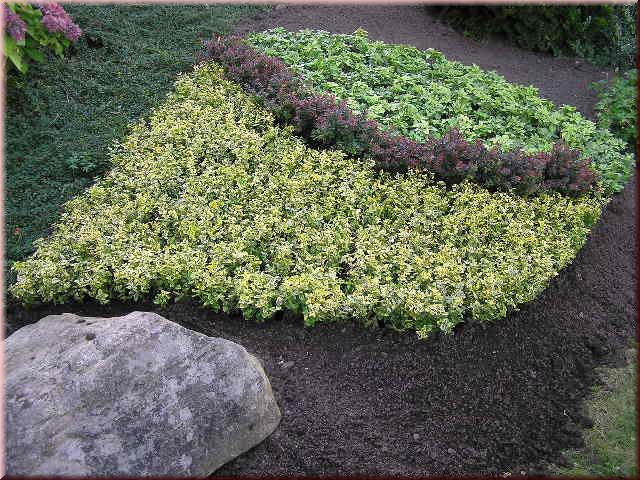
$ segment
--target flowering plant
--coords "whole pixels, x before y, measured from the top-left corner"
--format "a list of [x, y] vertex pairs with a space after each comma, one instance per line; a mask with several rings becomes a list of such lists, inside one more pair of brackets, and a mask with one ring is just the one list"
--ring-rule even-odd
[[42, 62], [44, 58], [41, 47], [51, 48], [58, 56], [62, 56], [66, 48], [73, 42], [77, 41], [82, 34], [80, 27], [74, 23], [65, 10], [57, 3], [14, 3], [10, 4], [3, 4], [4, 48], [4, 54], [21, 73], [27, 73], [29, 59]]

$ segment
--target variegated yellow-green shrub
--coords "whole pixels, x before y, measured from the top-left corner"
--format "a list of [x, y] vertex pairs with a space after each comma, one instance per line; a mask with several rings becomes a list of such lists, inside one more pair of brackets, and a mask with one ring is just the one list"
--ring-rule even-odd
[[592, 197], [572, 199], [556, 194], [527, 199], [506, 193], [492, 194], [476, 184], [462, 183], [449, 190], [426, 174], [415, 172], [402, 176], [375, 173], [372, 163], [350, 158], [338, 151], [318, 151], [308, 148], [286, 128], [275, 126], [273, 117], [238, 86], [224, 79], [220, 66], [209, 63], [178, 79], [175, 91], [151, 116], [148, 124], [140, 123], [114, 152], [112, 172], [68, 204], [51, 237], [39, 240], [34, 256], [14, 266], [19, 278], [11, 292], [26, 303], [96, 299], [100, 301], [154, 298], [158, 304], [189, 296], [214, 309], [241, 310], [246, 317], [263, 320], [284, 309], [302, 313], [307, 324], [355, 317], [366, 324], [381, 320], [395, 329], [415, 329], [421, 336], [437, 328], [448, 332], [466, 316], [482, 321], [504, 317], [508, 310], [537, 296], [557, 272], [573, 259], [599, 215], [604, 200]]

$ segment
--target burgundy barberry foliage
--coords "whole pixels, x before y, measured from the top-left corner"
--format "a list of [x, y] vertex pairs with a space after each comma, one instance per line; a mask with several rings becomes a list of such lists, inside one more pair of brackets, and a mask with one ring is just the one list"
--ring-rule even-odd
[[37, 3], [38, 8], [42, 11], [43, 17], [41, 21], [45, 28], [51, 33], [62, 32], [66, 38], [73, 42], [77, 41], [82, 34], [82, 31], [78, 25], [74, 23], [63, 7], [56, 3]]
[[4, 24], [5, 32], [15, 40], [20, 41], [25, 40], [25, 36], [27, 28], [26, 23], [15, 13], [5, 4], [2, 5], [4, 16]]
[[[371, 156], [376, 162], [376, 167], [380, 169], [395, 172], [407, 170], [409, 168], [416, 169], [425, 167], [425, 164], [432, 164], [429, 160], [430, 151], [427, 145], [419, 143], [401, 135], [393, 134], [389, 132], [377, 131], [372, 137], [370, 148]], [[430, 167], [428, 171], [433, 171]]]
[[378, 123], [367, 119], [365, 114], [354, 114], [344, 101], [338, 101], [334, 95], [316, 95], [309, 84], [292, 72], [282, 60], [265, 55], [243, 42], [242, 37], [218, 37], [206, 43], [206, 50], [199, 60], [219, 62], [224, 68], [230, 80], [240, 84], [246, 91], [259, 97], [282, 124], [294, 126], [296, 132], [312, 146], [327, 148], [336, 147], [354, 156], [374, 159], [377, 168], [394, 172], [403, 172], [410, 168], [429, 171], [448, 184], [458, 183], [466, 179], [480, 184], [493, 191], [497, 190], [510, 191], [523, 195], [554, 191], [573, 196], [592, 190], [596, 183], [596, 175], [589, 167], [589, 159], [580, 160], [578, 151], [562, 143], [556, 143], [551, 152], [526, 154], [519, 150], [504, 153], [496, 148], [488, 149], [480, 140], [467, 142], [456, 129], [452, 129], [441, 138], [430, 137], [427, 142], [419, 143], [401, 135], [381, 130]]
[[348, 154], [355, 156], [368, 156], [374, 135], [379, 129], [377, 123], [369, 120], [361, 115], [355, 115], [348, 107], [345, 101], [337, 103], [335, 97], [329, 97], [331, 101], [331, 107], [320, 113], [314, 120], [314, 128], [310, 136], [321, 146], [327, 148], [337, 145]]
[[596, 181], [595, 174], [588, 168], [589, 160], [579, 159], [579, 153], [575, 150], [562, 143], [556, 143], [549, 155], [549, 161], [546, 166], [545, 173], [545, 185], [548, 190], [556, 190], [568, 194], [576, 194], [589, 188]]
[[277, 99], [283, 101], [289, 94], [300, 94], [303, 90], [303, 82], [291, 72], [283, 61], [277, 58], [261, 54], [242, 41], [241, 37], [230, 36], [228, 37], [218, 37], [206, 43], [206, 52], [204, 56], [201, 55], [201, 60], [214, 60], [224, 66], [230, 79], [242, 85], [248, 92], [258, 95], [266, 100], [273, 101]]

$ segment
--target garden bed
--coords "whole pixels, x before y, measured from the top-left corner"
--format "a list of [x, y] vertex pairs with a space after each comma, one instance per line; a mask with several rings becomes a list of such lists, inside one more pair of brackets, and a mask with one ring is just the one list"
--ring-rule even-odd
[[193, 330], [238, 342], [262, 359], [284, 417], [278, 429], [263, 443], [220, 469], [216, 475], [357, 475], [421, 475], [471, 473], [540, 472], [545, 462], [558, 460], [559, 451], [581, 444], [582, 404], [596, 378], [593, 368], [605, 360], [616, 361], [614, 353], [634, 333], [635, 303], [635, 180], [609, 204], [574, 263], [561, 272], [539, 298], [502, 320], [482, 327], [479, 323], [461, 326], [451, 335], [436, 335], [421, 341], [412, 333], [402, 334], [383, 329], [366, 329], [354, 322], [321, 324], [305, 329], [301, 319], [286, 317], [259, 324], [234, 316], [220, 315], [191, 303], [181, 303], [162, 308], [149, 303], [68, 305], [30, 309], [11, 307], [7, 313], [9, 331], [53, 313], [71, 312], [93, 316], [116, 316], [135, 310], [154, 311]]
[[[198, 331], [236, 341], [262, 358], [284, 415], [280, 428], [265, 442], [220, 470], [218, 475], [282, 474], [371, 474], [408, 475], [536, 471], [562, 449], [580, 442], [580, 427], [588, 423], [581, 415], [580, 403], [595, 380], [593, 367], [622, 344], [633, 331], [634, 301], [635, 180], [609, 203], [574, 262], [562, 271], [540, 296], [503, 320], [486, 325], [468, 322], [457, 326], [453, 335], [432, 334], [426, 341], [419, 341], [414, 334], [367, 328], [352, 320], [304, 328], [301, 318], [287, 314], [258, 325], [236, 316], [213, 313], [193, 303], [182, 302], [165, 307], [144, 303], [114, 303], [107, 307], [94, 304], [37, 307], [30, 310], [11, 305], [8, 312], [9, 333], [20, 325], [37, 320], [48, 313], [67, 311], [98, 316], [113, 315], [132, 310], [151, 310]], [[428, 30], [426, 15], [420, 27], [406, 7], [368, 10], [352, 20], [359, 7], [319, 8], [330, 26], [314, 25], [314, 8], [285, 7], [242, 26], [255, 31], [280, 24], [291, 29], [311, 27], [350, 32], [361, 26], [373, 37], [395, 42], [426, 43], [438, 29]], [[558, 60], [513, 50], [512, 65], [528, 55], [556, 66]], [[384, 38], [401, 29], [405, 36], [413, 30], [417, 39]], [[565, 91], [561, 102], [576, 104], [571, 96], [585, 89]], [[453, 50], [468, 41], [450, 32], [458, 42], [448, 41]], [[571, 60], [560, 75], [575, 76]], [[523, 83], [536, 83], [545, 97], [544, 84], [528, 78]], [[556, 86], [556, 71], [544, 79]], [[490, 50], [486, 46], [475, 45], [481, 51]], [[439, 47], [450, 57], [448, 47]], [[475, 60], [461, 57], [466, 64]], [[587, 100], [581, 108], [589, 109]]]

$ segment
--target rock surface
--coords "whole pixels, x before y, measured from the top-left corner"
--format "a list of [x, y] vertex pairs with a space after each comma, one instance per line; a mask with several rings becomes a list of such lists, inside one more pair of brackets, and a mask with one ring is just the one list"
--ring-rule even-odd
[[125, 316], [112, 318], [80, 317], [72, 314], [52, 315], [22, 328], [5, 340], [6, 378], [5, 392], [6, 438], [6, 470], [11, 475], [121, 475], [133, 476], [164, 475], [205, 476], [265, 439], [278, 426], [281, 416], [268, 379], [259, 361], [238, 344], [219, 338], [213, 338], [188, 330], [153, 313], [135, 312]]

